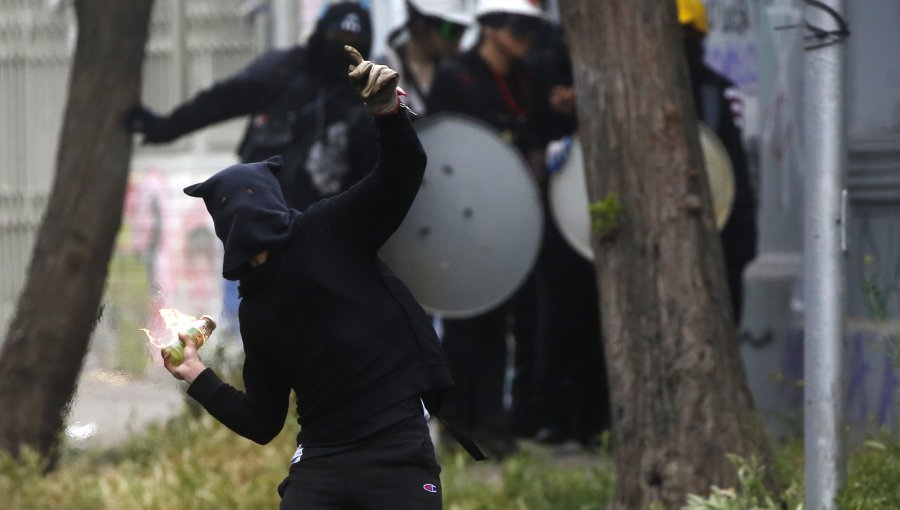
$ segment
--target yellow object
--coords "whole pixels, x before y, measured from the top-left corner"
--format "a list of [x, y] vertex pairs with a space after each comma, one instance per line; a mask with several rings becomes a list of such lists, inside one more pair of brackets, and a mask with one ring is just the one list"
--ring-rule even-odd
[[708, 22], [706, 9], [701, 0], [676, 0], [678, 13], [679, 23], [685, 26], [690, 26], [705, 34], [708, 33]]

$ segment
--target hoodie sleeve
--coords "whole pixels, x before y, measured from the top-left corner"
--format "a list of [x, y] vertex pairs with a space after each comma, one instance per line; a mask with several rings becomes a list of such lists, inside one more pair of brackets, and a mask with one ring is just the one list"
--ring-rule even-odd
[[282, 80], [286, 65], [293, 57], [292, 53], [284, 51], [272, 51], [261, 56], [242, 70], [202, 91], [189, 100], [180, 105], [167, 116], [160, 117], [151, 137], [144, 139], [150, 143], [162, 143], [174, 140], [186, 134], [223, 121], [252, 113], [258, 109], [262, 101], [271, 94], [270, 89]]
[[278, 380], [274, 372], [257, 366], [252, 357], [248, 356], [243, 366], [245, 393], [222, 381], [211, 368], [207, 368], [195, 379], [188, 389], [188, 394], [202, 405], [214, 417], [234, 432], [259, 444], [266, 444], [276, 437], [283, 428], [289, 404], [290, 387]]
[[426, 155], [406, 112], [402, 108], [398, 113], [376, 118], [376, 123], [379, 133], [380, 154], [376, 166], [366, 177], [346, 191], [332, 198], [321, 201], [307, 211], [317, 225], [340, 244], [354, 250], [369, 252], [376, 252], [401, 224], [414, 200], [422, 181], [426, 165]]

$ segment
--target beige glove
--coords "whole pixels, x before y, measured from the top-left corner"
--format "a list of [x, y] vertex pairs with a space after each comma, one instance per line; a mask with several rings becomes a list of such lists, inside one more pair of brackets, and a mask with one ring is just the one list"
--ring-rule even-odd
[[356, 64], [350, 66], [348, 76], [352, 84], [373, 115], [384, 115], [396, 112], [400, 106], [398, 87], [399, 79], [399, 74], [385, 65], [378, 65], [364, 59], [356, 49], [350, 46], [345, 46], [344, 49]]

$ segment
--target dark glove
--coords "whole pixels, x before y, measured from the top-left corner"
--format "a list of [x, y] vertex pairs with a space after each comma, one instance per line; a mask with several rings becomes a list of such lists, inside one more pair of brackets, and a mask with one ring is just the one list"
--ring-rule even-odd
[[164, 143], [172, 140], [172, 138], [165, 136], [163, 128], [163, 118], [157, 115], [140, 104], [135, 104], [126, 115], [126, 129], [135, 133], [140, 133], [144, 135], [143, 140], [144, 143]]

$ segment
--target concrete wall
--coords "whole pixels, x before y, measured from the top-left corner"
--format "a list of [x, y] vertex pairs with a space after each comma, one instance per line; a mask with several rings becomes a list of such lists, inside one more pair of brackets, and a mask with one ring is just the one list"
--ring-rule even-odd
[[[847, 180], [850, 204], [848, 227], [848, 313], [846, 394], [847, 418], [853, 432], [859, 436], [874, 423], [897, 426], [897, 354], [900, 308], [897, 283], [900, 276], [900, 130], [898, 70], [900, 3], [848, 0], [847, 15], [852, 34], [847, 44], [847, 113], [849, 141]], [[802, 23], [801, 1], [771, 0], [762, 2], [758, 32], [760, 119], [759, 159], [760, 163], [760, 256], [745, 272], [747, 294], [742, 332], [748, 374], [756, 399], [770, 428], [781, 434], [796, 434], [802, 425], [803, 334], [802, 255], [804, 165], [803, 148], [803, 31], [796, 29], [777, 29]]]
[[[40, 2], [20, 0], [0, 0], [0, 189], [0, 257], [4, 262], [0, 285], [0, 343], [24, 280], [36, 229], [39, 225], [55, 170], [55, 153], [67, 90], [68, 69], [75, 40], [74, 12], [65, 2]], [[142, 303], [151, 299], [151, 293], [159, 290], [159, 282], [176, 280], [187, 254], [168, 252], [168, 263], [158, 260], [166, 243], [152, 242], [156, 237], [178, 238], [185, 221], [156, 221], [177, 217], [178, 207], [168, 202], [150, 203], [162, 196], [168, 200], [181, 194], [173, 186], [208, 174], [231, 160], [244, 122], [235, 120], [161, 148], [137, 148], [122, 227], [107, 289], [121, 297], [121, 306], [107, 305], [108, 316], [128, 325], [128, 334], [138, 333], [134, 325], [144, 324], [149, 307]], [[153, 109], [165, 111], [202, 88], [244, 66], [259, 51], [254, 24], [248, 22], [242, 10], [243, 0], [157, 0], [151, 23], [151, 33], [144, 69], [144, 101]], [[120, 325], [106, 321], [98, 329], [92, 352], [114, 366], [122, 347], [114, 342]], [[142, 289], [145, 295], [139, 299], [135, 289]]]

